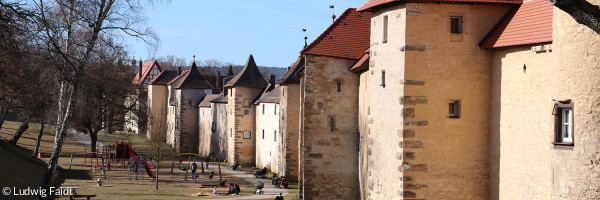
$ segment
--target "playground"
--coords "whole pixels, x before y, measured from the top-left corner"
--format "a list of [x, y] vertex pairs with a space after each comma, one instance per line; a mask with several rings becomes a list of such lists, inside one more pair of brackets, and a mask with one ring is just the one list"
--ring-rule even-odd
[[[57, 181], [61, 186], [77, 186], [77, 195], [94, 195], [93, 199], [202, 199], [235, 198], [253, 195], [255, 183], [251, 183], [243, 179], [228, 173], [222, 173], [221, 178], [239, 185], [240, 189], [240, 195], [213, 195], [213, 186], [219, 183], [218, 163], [211, 162], [203, 175], [200, 161], [202, 157], [194, 155], [185, 155], [173, 156], [174, 160], [164, 161], [158, 166], [159, 184], [159, 190], [155, 190], [155, 184], [156, 168], [149, 157], [144, 154], [150, 143], [145, 137], [137, 135], [113, 134], [100, 133], [97, 141], [113, 146], [109, 147], [98, 146], [98, 152], [89, 152], [89, 146], [85, 145], [71, 137], [67, 137], [63, 146], [63, 150], [59, 159], [60, 175]], [[36, 187], [43, 173], [37, 168], [20, 167], [24, 161], [20, 163], [0, 166], [0, 171], [7, 169], [15, 170], [19, 173], [31, 175], [25, 180], [21, 180], [23, 186]], [[31, 154], [39, 128], [34, 125], [23, 134], [17, 145], [24, 155]], [[53, 148], [54, 133], [51, 128], [46, 130], [40, 145], [41, 160], [47, 162]], [[0, 132], [0, 139], [7, 140], [13, 135], [19, 124], [14, 122], [5, 122]], [[189, 169], [188, 160], [191, 164], [195, 158], [198, 166], [198, 179], [192, 180], [191, 173]], [[14, 181], [8, 179], [18, 179], [18, 174], [13, 177], [0, 181], [0, 183], [5, 185]], [[219, 187], [216, 191], [227, 194], [227, 187]], [[215, 172], [214, 177], [210, 181], [209, 176], [210, 171]], [[226, 171], [226, 165], [221, 162], [221, 170]], [[97, 180], [101, 178], [102, 186], [98, 186]], [[138, 166], [137, 174], [134, 166], [135, 162]]]

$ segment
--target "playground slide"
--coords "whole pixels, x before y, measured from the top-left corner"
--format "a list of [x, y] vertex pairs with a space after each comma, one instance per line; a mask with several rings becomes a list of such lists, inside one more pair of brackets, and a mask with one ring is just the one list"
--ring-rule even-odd
[[[146, 171], [148, 175], [154, 178], [156, 178], [156, 176], [154, 176], [148, 164], [145, 161], [144, 166]], [[140, 159], [137, 156], [137, 155], [133, 149], [129, 148], [126, 150], [129, 152], [130, 156], [132, 156], [138, 160]]]

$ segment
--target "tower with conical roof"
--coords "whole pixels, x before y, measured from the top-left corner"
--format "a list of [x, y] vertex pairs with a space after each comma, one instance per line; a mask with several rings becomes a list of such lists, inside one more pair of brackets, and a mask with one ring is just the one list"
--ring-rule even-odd
[[239, 161], [244, 165], [254, 165], [255, 161], [255, 125], [255, 108], [253, 102], [270, 83], [262, 76], [256, 64], [252, 55], [250, 55], [244, 68], [238, 73], [225, 86], [227, 93], [229, 114], [228, 117], [229, 139], [228, 144], [228, 159], [230, 164]]
[[195, 62], [193, 62], [191, 68], [183, 73], [180, 74], [168, 83], [169, 100], [169, 104], [167, 120], [167, 142], [173, 145], [178, 153], [197, 153], [198, 149], [198, 129], [197, 125], [198, 121], [198, 106], [203, 99], [208, 94], [212, 94], [213, 87], [200, 73]]

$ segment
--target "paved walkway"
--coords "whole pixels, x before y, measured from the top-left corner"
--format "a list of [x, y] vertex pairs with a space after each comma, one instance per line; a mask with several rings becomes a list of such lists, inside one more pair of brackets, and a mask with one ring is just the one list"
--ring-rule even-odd
[[[220, 200], [225, 199], [269, 199], [274, 199], [280, 192], [284, 196], [288, 194], [287, 189], [279, 189], [272, 185], [270, 179], [260, 179], [254, 178], [254, 174], [247, 174], [244, 172], [231, 170], [227, 167], [221, 167], [221, 172], [225, 174], [229, 174], [242, 179], [252, 184], [256, 185], [259, 180], [263, 182], [265, 186], [263, 189], [263, 195], [257, 195], [245, 196], [239, 197], [231, 196], [231, 198], [220, 198]], [[68, 135], [72, 137], [76, 140], [85, 145], [91, 146], [91, 138], [87, 134], [82, 133], [69, 128]], [[212, 170], [217, 171], [218, 166], [214, 165], [209, 165], [208, 171]], [[97, 147], [102, 147], [103, 143], [97, 141]]]
[[[91, 140], [90, 136], [85, 134], [81, 132], [79, 132], [73, 129], [68, 129], [67, 134], [69, 136], [83, 144], [91, 147]], [[95, 143], [97, 144], [96, 146], [97, 148], [101, 148], [104, 144], [98, 141]]]
[[[231, 170], [227, 167], [221, 166], [221, 173], [229, 174], [242, 179], [255, 185], [256, 185], [259, 180], [263, 182], [265, 187], [263, 189], [264, 195], [255, 195], [239, 197], [225, 198], [228, 199], [274, 199], [280, 192], [284, 197], [288, 193], [287, 189], [283, 189], [283, 187], [279, 189], [272, 185], [270, 179], [262, 179], [254, 178], [254, 174], [247, 174], [241, 171], [235, 171]], [[212, 165], [208, 167], [214, 171], [218, 170], [216, 165]], [[220, 198], [221, 200], [224, 198]]]

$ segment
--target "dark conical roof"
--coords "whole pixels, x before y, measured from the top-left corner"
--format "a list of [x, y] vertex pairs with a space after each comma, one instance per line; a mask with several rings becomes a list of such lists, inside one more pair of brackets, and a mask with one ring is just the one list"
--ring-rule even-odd
[[208, 82], [200, 73], [197, 68], [196, 64], [194, 62], [189, 70], [184, 74], [178, 77], [174, 80], [171, 83], [172, 87], [176, 89], [214, 89], [214, 87], [210, 84]]
[[246, 87], [259, 88], [263, 88], [268, 87], [269, 83], [262, 75], [256, 64], [252, 55], [250, 55], [244, 68], [225, 85], [225, 87], [239, 87], [237, 86]]
[[281, 85], [292, 84], [298, 84], [300, 83], [300, 79], [294, 75], [302, 68], [300, 67], [304, 66], [305, 61], [304, 56], [299, 56], [298, 60], [288, 68], [288, 69], [282, 76], [277, 83]]

